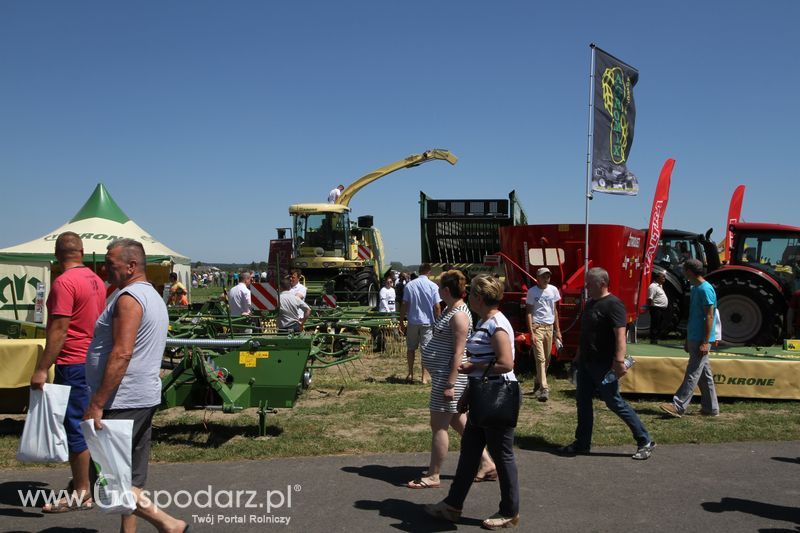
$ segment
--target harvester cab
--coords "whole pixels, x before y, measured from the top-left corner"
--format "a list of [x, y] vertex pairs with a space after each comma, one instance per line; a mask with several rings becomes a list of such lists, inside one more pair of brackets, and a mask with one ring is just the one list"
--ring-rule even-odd
[[270, 241], [270, 265], [283, 263], [285, 267], [301, 269], [308, 292], [307, 299], [310, 303], [319, 303], [324, 295], [334, 296], [340, 301], [353, 301], [372, 307], [377, 307], [380, 286], [379, 279], [386, 271], [389, 264], [386, 259], [380, 231], [373, 226], [373, 217], [369, 215], [359, 216], [354, 223], [351, 219], [350, 201], [357, 192], [370, 183], [400, 169], [414, 167], [429, 161], [444, 160], [454, 165], [458, 159], [447, 150], [433, 149], [420, 154], [413, 155], [375, 170], [356, 180], [344, 189], [335, 203], [293, 204], [288, 209], [292, 218], [291, 237]]

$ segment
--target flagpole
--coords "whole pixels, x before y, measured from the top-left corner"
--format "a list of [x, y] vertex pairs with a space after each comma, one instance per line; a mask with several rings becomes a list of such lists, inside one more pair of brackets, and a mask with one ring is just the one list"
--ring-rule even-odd
[[593, 196], [591, 189], [592, 179], [593, 155], [594, 96], [595, 46], [594, 42], [589, 45], [591, 50], [589, 96], [589, 116], [588, 121], [587, 154], [586, 186], [585, 205], [585, 231], [584, 254], [584, 289], [582, 292], [584, 301], [588, 298], [585, 287], [586, 277], [588, 273], [589, 255], [589, 206]]

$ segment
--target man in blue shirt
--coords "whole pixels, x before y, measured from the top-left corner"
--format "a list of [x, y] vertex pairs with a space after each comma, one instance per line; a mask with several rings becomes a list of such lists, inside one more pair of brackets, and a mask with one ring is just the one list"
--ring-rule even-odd
[[[399, 325], [400, 331], [406, 335], [408, 372], [407, 381], [413, 383], [414, 361], [417, 348], [423, 350], [432, 337], [432, 329], [435, 322], [439, 317], [441, 310], [439, 302], [439, 286], [428, 278], [431, 272], [431, 264], [422, 264], [419, 269], [419, 277], [409, 282], [405, 287], [403, 301], [400, 310]], [[427, 376], [423, 365], [421, 372], [422, 383], [427, 383]]]
[[716, 340], [714, 321], [716, 306], [716, 295], [714, 289], [703, 277], [704, 271], [703, 263], [696, 259], [689, 259], [684, 264], [684, 271], [687, 278], [692, 285], [689, 315], [687, 323], [687, 338], [685, 349], [689, 354], [689, 359], [683, 382], [674, 396], [672, 402], [661, 404], [660, 409], [672, 417], [679, 418], [685, 413], [691, 400], [695, 386], [699, 386], [701, 393], [701, 414], [708, 416], [719, 416], [719, 407], [708, 354], [712, 343]]

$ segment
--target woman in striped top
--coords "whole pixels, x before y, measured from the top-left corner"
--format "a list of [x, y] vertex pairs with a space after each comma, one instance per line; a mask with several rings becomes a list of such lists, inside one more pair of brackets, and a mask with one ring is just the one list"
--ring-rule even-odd
[[[412, 480], [407, 484], [409, 488], [434, 488], [440, 486], [440, 471], [449, 446], [448, 426], [453, 427], [459, 434], [463, 433], [467, 417], [462, 413], [458, 413], [457, 404], [467, 384], [467, 376], [459, 374], [458, 367], [467, 362], [466, 353], [466, 342], [471, 330], [472, 317], [463, 299], [466, 279], [460, 271], [450, 270], [441, 275], [440, 281], [439, 296], [447, 305], [446, 310], [434, 325], [432, 338], [422, 351], [422, 363], [431, 376], [432, 384], [430, 399], [430, 424], [432, 432], [432, 446], [430, 464], [427, 476]], [[496, 470], [488, 454], [484, 450], [483, 457], [482, 471], [491, 472]]]
[[[492, 530], [518, 526], [519, 520], [519, 498], [518, 475], [513, 449], [514, 427], [478, 427], [468, 419], [461, 441], [461, 450], [455, 477], [447, 497], [439, 503], [426, 505], [425, 510], [429, 515], [455, 522], [460, 519], [463, 505], [474, 478], [479, 469], [481, 453], [486, 446], [496, 463], [501, 496], [499, 512], [483, 521], [483, 527]], [[494, 361], [487, 374], [488, 379], [503, 379], [518, 388], [514, 370], [514, 333], [509, 321], [498, 309], [503, 295], [503, 283], [491, 276], [479, 275], [472, 280], [469, 300], [470, 308], [481, 318], [467, 344], [467, 349], [471, 358], [458, 369], [460, 374], [469, 376], [470, 386], [481, 379], [488, 366]]]

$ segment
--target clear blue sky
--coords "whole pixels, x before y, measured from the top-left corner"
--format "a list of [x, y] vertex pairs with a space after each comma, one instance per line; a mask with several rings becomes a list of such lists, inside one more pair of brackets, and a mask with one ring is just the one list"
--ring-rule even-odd
[[591, 221], [645, 227], [658, 173], [667, 156], [677, 160], [665, 226], [702, 232], [712, 226], [719, 241], [731, 192], [740, 183], [748, 185], [742, 216], [747, 220], [799, 225], [800, 183], [796, 161], [800, 148], [800, 61], [797, 53], [800, 1], [600, 2], [341, 1], [246, 1], [34, 2], [11, 0], [0, 3], [0, 180], [4, 200], [0, 215], [0, 248], [41, 236], [70, 219], [101, 181], [125, 212], [156, 238], [196, 261], [243, 262], [264, 260], [275, 228], [288, 225], [289, 203], [324, 201], [329, 190], [376, 168], [431, 147], [447, 148], [461, 158], [454, 168], [440, 161], [396, 173], [363, 189], [351, 203], [355, 215], [372, 214], [382, 230], [389, 259], [412, 263], [419, 261], [419, 190], [435, 197], [504, 197], [515, 188], [532, 223], [583, 223], [590, 45], [591, 41], [639, 69], [636, 132], [628, 167], [640, 177], [641, 193], [637, 198], [597, 195], [591, 206]]

